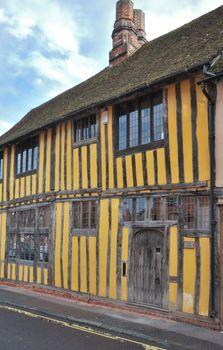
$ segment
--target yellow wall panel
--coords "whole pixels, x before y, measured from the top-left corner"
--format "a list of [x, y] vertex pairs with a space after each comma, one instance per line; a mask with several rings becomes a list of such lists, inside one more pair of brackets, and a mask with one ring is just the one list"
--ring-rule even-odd
[[100, 210], [99, 231], [99, 296], [106, 297], [107, 279], [107, 260], [108, 244], [108, 240], [109, 218], [109, 201], [110, 200], [106, 199], [100, 201]]
[[125, 278], [122, 274], [121, 279], [121, 300], [126, 301], [128, 297], [128, 288], [127, 283], [128, 279], [127, 274], [128, 276], [128, 248], [129, 232], [127, 227], [124, 227], [122, 231], [122, 262], [126, 262], [127, 263], [126, 270], [126, 274]]
[[169, 142], [170, 162], [172, 183], [179, 183], [179, 174], [178, 155], [178, 145], [177, 124], [177, 116], [176, 95], [176, 89], [175, 84], [173, 84], [168, 87], [168, 124]]
[[67, 140], [66, 138], [67, 146], [67, 161], [66, 163], [67, 167], [66, 171], [67, 179], [67, 190], [71, 190], [72, 188], [72, 121], [68, 121], [67, 124]]
[[61, 249], [61, 236], [62, 212], [62, 203], [58, 203], [56, 206], [56, 228], [55, 247], [55, 260], [54, 264], [55, 276], [55, 286], [57, 287], [61, 287], [61, 267], [60, 263], [61, 255], [60, 251]]
[[5, 265], [6, 264], [2, 263], [1, 264], [0, 274], [1, 278], [4, 278], [4, 269]]
[[61, 189], [62, 191], [65, 190], [65, 123], [62, 123], [61, 128]]
[[79, 166], [79, 149], [77, 148], [76, 147], [73, 151], [73, 184], [74, 190], [78, 190], [79, 188], [80, 169]]
[[109, 187], [110, 189], [114, 188], [114, 166], [113, 159], [114, 161], [113, 148], [113, 124], [112, 107], [109, 107], [108, 110], [108, 149], [109, 167]]
[[[102, 185], [102, 190], [105, 190], [106, 188], [106, 153], [105, 136], [105, 126], [100, 120], [101, 130], [100, 128], [101, 134], [101, 167]], [[101, 111], [101, 117], [102, 119], [102, 115], [103, 111]]]
[[31, 176], [27, 176], [26, 179], [26, 196], [30, 196], [31, 194]]
[[133, 174], [132, 161], [132, 157], [131, 155], [127, 155], [125, 161], [126, 159], [126, 175], [127, 183], [127, 187], [132, 187], [134, 186], [133, 181]]
[[143, 171], [142, 154], [143, 153], [137, 153], [139, 154], [135, 154], [135, 160], [136, 172], [136, 176], [137, 186], [144, 186]]
[[158, 183], [159, 185], [163, 185], [166, 184], [166, 173], [165, 156], [165, 152], [164, 148], [159, 148], [161, 149], [157, 149], [157, 165], [158, 179]]
[[116, 299], [117, 295], [117, 238], [118, 234], [119, 204], [119, 199], [113, 199], [111, 205], [111, 237], [110, 258], [110, 274], [109, 283], [110, 281], [109, 290], [109, 297], [113, 299]]
[[70, 205], [69, 203], [65, 203], [64, 206], [64, 214], [63, 233], [63, 248], [62, 246], [63, 253], [62, 251], [63, 257], [62, 256], [63, 264], [63, 287], [66, 289], [68, 289], [68, 265], [69, 245], [69, 232], [70, 218], [70, 214], [69, 209], [70, 211]]
[[173, 277], [177, 277], [178, 273], [178, 230], [176, 226], [172, 226], [170, 229], [170, 246], [169, 265], [169, 275]]
[[43, 192], [43, 179], [44, 173], [43, 175], [44, 165], [44, 153], [45, 139], [44, 141], [45, 136], [45, 132], [43, 131], [41, 131], [39, 141], [39, 168], [38, 181], [39, 179], [38, 186], [38, 192], [41, 193]]
[[7, 279], [11, 279], [11, 265], [12, 264], [8, 263], [7, 270]]
[[15, 147], [16, 146], [12, 145], [11, 150], [11, 154], [10, 171], [10, 199], [11, 201], [14, 197], [14, 186], [15, 176], [14, 178], [15, 172]]
[[48, 269], [46, 268], [44, 268], [44, 285], [48, 285]]
[[98, 186], [98, 176], [97, 171], [98, 173], [97, 166], [97, 146], [96, 144], [92, 144], [91, 146], [90, 144], [90, 174], [91, 188], [97, 188]]
[[209, 309], [210, 287], [210, 240], [208, 237], [204, 237], [199, 239], [200, 243], [200, 287], [199, 308], [199, 314], [203, 316], [208, 316], [209, 314]]
[[210, 178], [210, 173], [209, 150], [208, 127], [208, 109], [207, 100], [203, 93], [202, 92], [199, 86], [196, 84], [197, 106], [197, 130], [196, 135], [197, 133], [198, 151], [198, 160], [199, 176], [199, 180], [202, 181], [209, 180]]
[[123, 188], [123, 170], [122, 159], [121, 157], [116, 159], [117, 175], [117, 184], [118, 188]]
[[77, 291], [79, 290], [78, 279], [79, 268], [78, 263], [78, 237], [72, 237], [72, 258], [71, 275], [71, 288], [73, 291]]
[[[183, 311], [189, 313], [194, 313], [194, 304], [195, 290], [196, 268], [196, 249], [184, 249], [183, 270]], [[184, 242], [194, 242], [195, 245], [195, 239], [191, 238], [184, 238]]]
[[16, 278], [16, 264], [12, 264], [12, 277], [11, 275], [12, 280], [15, 280]]
[[45, 192], [50, 192], [50, 184], [51, 166], [51, 151], [52, 133], [52, 129], [48, 129], [47, 134], [47, 141], [46, 158], [46, 187]]
[[1, 243], [0, 258], [1, 260], [5, 260], [6, 237], [6, 227], [7, 219], [7, 215], [6, 213], [2, 213], [1, 218]]
[[86, 243], [87, 243], [85, 235], [80, 238], [80, 291], [84, 293], [87, 293], [87, 265], [86, 248]]
[[97, 291], [96, 284], [96, 259], [97, 261], [96, 252], [96, 238], [94, 237], [89, 237], [89, 293], [95, 295], [96, 295]]
[[60, 142], [60, 125], [58, 125], [56, 129], [56, 133], [55, 150], [55, 190], [58, 191], [59, 191], [60, 187]]
[[88, 187], [88, 174], [87, 157], [87, 148], [88, 147], [84, 146], [81, 148], [81, 152], [82, 162], [81, 160], [82, 168], [82, 188], [87, 189]]
[[24, 282], [28, 282], [28, 267], [26, 264], [24, 267], [24, 279], [23, 277]]
[[170, 283], [169, 286], [169, 306], [171, 311], [173, 311], [177, 309], [177, 299], [178, 287], [177, 283]]
[[0, 202], [4, 201], [3, 200], [3, 185], [4, 184], [0, 183]]
[[23, 265], [20, 265], [19, 268], [19, 281], [22, 281], [23, 279]]
[[8, 170], [8, 148], [5, 148], [4, 151], [4, 156], [3, 154], [4, 159], [3, 172], [3, 200], [4, 202], [8, 200], [7, 195], [8, 178], [7, 174]]
[[32, 283], [34, 282], [34, 273], [33, 266], [30, 266], [29, 271], [29, 282]]
[[181, 90], [182, 112], [182, 125], [183, 145], [183, 149], [184, 171], [184, 178], [186, 183], [190, 183], [193, 182], [193, 160], [192, 137], [192, 126], [191, 105], [190, 82], [190, 80], [185, 80], [181, 82]]
[[33, 176], [32, 174], [32, 195], [35, 195], [37, 192], [37, 177], [35, 173]]
[[39, 266], [37, 269], [37, 284], [41, 284], [42, 282], [42, 271], [40, 270], [42, 270]]
[[154, 159], [154, 155], [153, 151], [147, 151], [146, 154], [147, 171], [148, 182], [148, 186], [149, 185], [151, 186], [155, 184], [155, 176]]
[[25, 178], [23, 177], [21, 177], [20, 182], [20, 198], [23, 198], [25, 195]]

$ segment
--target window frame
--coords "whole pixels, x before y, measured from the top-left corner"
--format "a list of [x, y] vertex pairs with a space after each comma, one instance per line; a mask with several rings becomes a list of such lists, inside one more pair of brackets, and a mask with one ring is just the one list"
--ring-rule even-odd
[[[72, 139], [73, 147], [91, 144], [96, 142], [98, 138], [98, 128], [99, 130], [98, 123], [98, 116], [96, 113], [92, 113], [92, 114], [81, 117], [74, 117], [72, 121]], [[95, 119], [95, 129], [94, 134], [95, 134], [92, 138], [91, 136], [87, 138], [82, 138], [83, 137], [83, 133], [84, 127], [83, 129], [83, 124], [85, 120], [88, 119], [88, 132], [90, 135], [91, 131], [91, 118], [94, 117]], [[78, 130], [81, 130], [81, 135], [81, 139], [77, 140], [75, 138], [75, 133], [76, 135], [75, 128], [75, 123], [79, 123], [77, 122], [82, 123], [82, 124], [81, 128]]]
[[[15, 177], [18, 178], [30, 175], [37, 173], [39, 166], [39, 135], [37, 135], [33, 138], [17, 144], [16, 146], [15, 157]], [[30, 162], [29, 151], [32, 150], [31, 157], [32, 155], [31, 166], [31, 170], [27, 170], [29, 169]], [[25, 167], [25, 171], [23, 171], [24, 161], [24, 157], [23, 159], [24, 153], [26, 156]], [[37, 160], [35, 159], [36, 151], [37, 149]], [[18, 165], [20, 165], [20, 172], [18, 172]], [[18, 158], [20, 154], [20, 159], [18, 163]]]
[[[163, 90], [144, 97], [134, 101], [127, 102], [121, 103], [115, 106], [114, 119], [115, 124], [117, 132], [116, 133], [116, 154], [119, 155], [126, 154], [146, 149], [154, 149], [164, 146], [165, 134], [164, 109], [162, 109], [163, 113], [162, 112], [163, 120], [162, 118], [163, 126], [163, 138], [158, 140], [154, 140], [154, 107], [160, 105], [154, 102], [160, 101], [160, 104], [164, 105], [163, 96]], [[138, 118], [138, 136], [137, 134], [138, 141], [138, 145], [130, 146], [131, 142], [130, 137], [130, 114], [137, 111]], [[148, 109], [149, 109], [149, 117], [148, 115], [149, 125], [150, 129], [149, 142], [143, 142], [142, 125], [142, 111]], [[126, 147], [119, 149], [120, 141], [119, 128], [119, 118], [126, 116], [126, 139], [121, 143], [126, 144]]]
[[[76, 200], [72, 201], [72, 223], [71, 221], [72, 233], [74, 235], [96, 235], [96, 234], [98, 230], [99, 220], [96, 219], [99, 215], [99, 206], [100, 208], [99, 201], [96, 199], [88, 199], [86, 200]], [[83, 215], [83, 203], [88, 203], [88, 213], [90, 213], [88, 216], [88, 223], [89, 227], [80, 228], [83, 227], [82, 223]], [[80, 225], [81, 227], [75, 227], [75, 216], [74, 212], [75, 204], [77, 204], [77, 202], [80, 206], [80, 216], [81, 220], [80, 221]], [[92, 219], [92, 215], [91, 217], [92, 211], [92, 202], [94, 202], [95, 208], [95, 227], [91, 228]]]

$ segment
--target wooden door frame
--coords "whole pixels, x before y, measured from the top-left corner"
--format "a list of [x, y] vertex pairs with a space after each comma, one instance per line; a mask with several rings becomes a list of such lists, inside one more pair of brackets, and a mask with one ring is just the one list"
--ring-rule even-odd
[[[168, 284], [169, 274], [168, 275], [169, 268], [169, 227], [166, 225], [161, 224], [163, 225], [146, 226], [148, 225], [135, 225], [132, 227], [132, 231], [131, 233], [129, 255], [130, 255], [132, 251], [133, 240], [137, 233], [145, 231], [159, 231], [163, 236], [163, 247], [164, 257], [162, 265], [162, 269], [164, 267], [162, 275], [163, 295], [163, 305], [160, 307], [164, 310], [169, 310], [169, 287], [168, 289], [169, 283]], [[129, 256], [130, 266], [130, 268], [131, 272], [133, 268], [132, 263], [133, 265], [133, 259]], [[128, 274], [128, 284], [130, 287], [130, 274]], [[148, 305], [148, 309], [150, 307], [155, 308], [155, 306], [153, 305]], [[161, 308], [157, 306], [157, 310]]]

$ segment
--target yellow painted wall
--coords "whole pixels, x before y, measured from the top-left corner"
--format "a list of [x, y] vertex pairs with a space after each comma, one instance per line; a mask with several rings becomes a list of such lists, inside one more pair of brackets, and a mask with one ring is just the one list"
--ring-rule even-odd
[[[194, 306], [195, 290], [196, 268], [196, 249], [185, 249], [184, 247], [183, 269], [183, 311], [187, 313], [194, 313]], [[196, 244], [195, 243], [195, 239], [193, 238], [184, 238], [184, 242], [188, 242]]]

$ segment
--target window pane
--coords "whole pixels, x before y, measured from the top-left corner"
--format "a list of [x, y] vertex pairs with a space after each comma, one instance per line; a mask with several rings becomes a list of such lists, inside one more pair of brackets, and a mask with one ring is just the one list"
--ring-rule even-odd
[[39, 237], [39, 243], [40, 241], [39, 250], [39, 261], [46, 262], [48, 262], [48, 235], [42, 234]]
[[17, 156], [17, 174], [20, 174], [21, 172], [21, 153], [18, 153]]
[[32, 149], [31, 147], [28, 151], [28, 171], [31, 171], [32, 169]]
[[91, 201], [91, 228], [96, 228], [96, 222], [97, 214], [97, 210], [96, 201]]
[[87, 202], [83, 202], [82, 205], [82, 228], [89, 228], [89, 202], [85, 201]]
[[34, 235], [28, 234], [21, 234], [20, 237], [20, 259], [25, 260], [29, 260], [33, 261], [34, 259], [34, 250], [35, 244], [34, 239]]
[[81, 228], [81, 203], [79, 202], [75, 202], [74, 205], [74, 228]]
[[3, 178], [3, 158], [0, 158], [0, 180], [4, 179]]
[[130, 113], [130, 147], [133, 147], [138, 145], [138, 111], [135, 111]]
[[33, 162], [33, 168], [35, 171], [38, 167], [38, 154], [39, 152], [38, 147], [37, 145], [34, 149]]
[[198, 228], [201, 229], [208, 229], [209, 227], [209, 217], [210, 213], [209, 204], [209, 198], [207, 197], [198, 197]]
[[119, 150], [121, 150], [126, 149], [127, 145], [127, 116], [125, 115], [119, 117]]
[[184, 224], [184, 228], [186, 228], [190, 229], [195, 227], [195, 197], [189, 197], [189, 196], [183, 198], [183, 206]]
[[154, 118], [154, 141], [162, 140], [164, 138], [163, 121], [163, 105], [162, 103], [157, 105], [156, 104], [153, 108]]
[[27, 163], [27, 150], [24, 150], [22, 156], [22, 172], [26, 172], [27, 168], [26, 161]]
[[146, 216], [146, 198], [137, 198], [136, 201], [136, 221], [144, 221]]
[[123, 221], [127, 222], [132, 221], [133, 215], [133, 203], [132, 199], [124, 199], [123, 202]]
[[89, 138], [89, 131], [88, 118], [84, 118], [83, 121], [83, 140], [85, 140]]
[[157, 221], [162, 219], [161, 210], [161, 198], [159, 197], [151, 197], [150, 200], [150, 206], [151, 216], [151, 220], [156, 221]]
[[90, 119], [90, 136], [91, 138], [95, 138], [96, 136], [96, 116], [92, 116]]
[[16, 256], [16, 251], [17, 245], [16, 238], [16, 234], [10, 234], [9, 239], [9, 246], [8, 255], [10, 258], [14, 258], [15, 260]]
[[166, 216], [167, 220], [177, 220], [178, 218], [178, 204], [177, 197], [167, 197], [166, 200]]
[[144, 144], [149, 143], [150, 141], [150, 108], [146, 108], [141, 110], [141, 143]]

